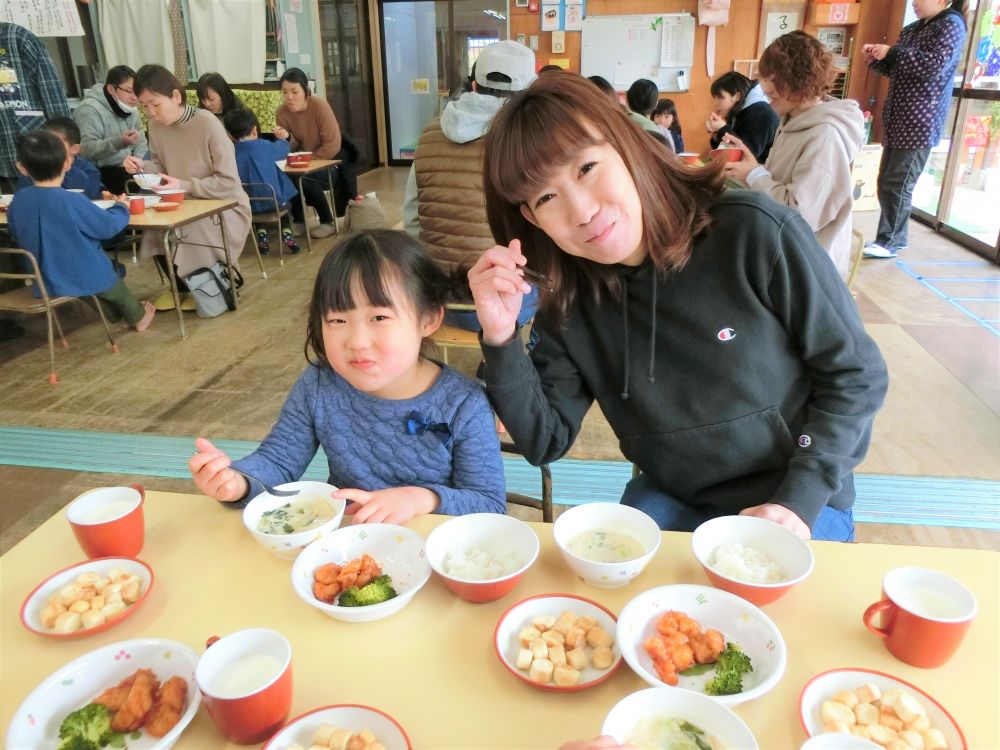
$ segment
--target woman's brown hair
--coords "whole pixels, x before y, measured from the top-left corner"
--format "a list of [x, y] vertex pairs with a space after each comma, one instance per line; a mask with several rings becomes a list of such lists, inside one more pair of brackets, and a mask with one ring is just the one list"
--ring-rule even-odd
[[182, 104], [185, 103], [184, 87], [174, 74], [164, 67], [157, 64], [142, 65], [135, 74], [133, 87], [136, 97], [145, 91], [149, 91], [172, 99], [175, 89], [180, 95]]
[[769, 79], [777, 92], [793, 101], [807, 101], [822, 97], [830, 88], [835, 73], [832, 55], [818, 39], [802, 31], [793, 31], [779, 37], [767, 47], [761, 56], [758, 65], [758, 76]]

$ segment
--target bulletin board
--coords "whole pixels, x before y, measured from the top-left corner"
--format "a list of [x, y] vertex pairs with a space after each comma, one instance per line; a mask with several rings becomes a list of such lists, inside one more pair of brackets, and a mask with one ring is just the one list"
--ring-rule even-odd
[[690, 85], [694, 49], [695, 29], [695, 17], [687, 13], [616, 16], [588, 16], [583, 20], [581, 50], [581, 72], [583, 76], [600, 75], [612, 83], [617, 90], [625, 90], [637, 79], [646, 78], [654, 81], [662, 92], [686, 92]]
[[12, 23], [26, 28], [39, 37], [72, 36], [83, 36], [84, 32], [80, 20], [76, 0], [0, 0], [0, 21]]

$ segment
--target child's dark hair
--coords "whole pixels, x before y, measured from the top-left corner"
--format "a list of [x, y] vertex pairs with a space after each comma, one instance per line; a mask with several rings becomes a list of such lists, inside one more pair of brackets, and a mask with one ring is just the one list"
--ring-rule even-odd
[[222, 118], [224, 126], [231, 137], [236, 140], [242, 139], [250, 135], [254, 128], [256, 128], [259, 136], [260, 128], [258, 119], [254, 113], [248, 109], [240, 107], [227, 112]]
[[634, 112], [648, 117], [656, 104], [659, 91], [656, 83], [648, 79], [638, 79], [631, 85], [626, 94], [626, 100], [630, 109]]
[[677, 111], [675, 104], [672, 99], [667, 98], [658, 100], [658, 101], [651, 114], [651, 119], [668, 113], [673, 118], [669, 127], [670, 130], [680, 135], [682, 134], [681, 128]]
[[214, 72], [210, 72], [202, 75], [196, 83], [196, 94], [200, 105], [206, 97], [209, 89], [215, 92], [220, 98], [222, 106], [221, 114], [224, 114], [243, 107], [243, 103], [236, 95], [229, 84], [221, 74]]
[[417, 318], [436, 313], [445, 305], [449, 286], [448, 278], [418, 241], [401, 231], [377, 229], [357, 233], [342, 240], [326, 255], [319, 268], [310, 305], [304, 356], [314, 365], [329, 365], [323, 340], [323, 325], [328, 311], [350, 311], [366, 301], [355, 296], [359, 291], [373, 306], [398, 308], [403, 300], [393, 300], [389, 294], [389, 283], [396, 280], [402, 288]]
[[58, 117], [49, 119], [43, 124], [42, 129], [60, 136], [71, 145], [79, 145], [81, 141], [81, 132], [76, 122], [72, 119], [68, 117]]
[[754, 81], [737, 71], [730, 71], [717, 78], [711, 85], [711, 95], [718, 98], [724, 92], [732, 96], [740, 95], [741, 101], [745, 100], [747, 94], [754, 85]]
[[16, 146], [16, 159], [24, 168], [34, 182], [51, 180], [60, 176], [67, 158], [67, 151], [62, 141], [54, 133], [43, 130], [37, 130], [22, 135], [18, 140]]

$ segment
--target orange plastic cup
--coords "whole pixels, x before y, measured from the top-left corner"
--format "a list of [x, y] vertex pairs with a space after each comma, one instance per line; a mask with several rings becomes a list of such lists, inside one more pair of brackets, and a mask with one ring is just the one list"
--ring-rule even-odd
[[78, 543], [89, 558], [106, 557], [136, 557], [143, 547], [145, 530], [143, 512], [144, 490], [139, 484], [126, 487], [101, 488], [86, 492], [79, 496], [68, 506], [66, 515]]
[[129, 199], [129, 208], [130, 214], [135, 215], [143, 214], [145, 210], [145, 200], [141, 197], [133, 197]]

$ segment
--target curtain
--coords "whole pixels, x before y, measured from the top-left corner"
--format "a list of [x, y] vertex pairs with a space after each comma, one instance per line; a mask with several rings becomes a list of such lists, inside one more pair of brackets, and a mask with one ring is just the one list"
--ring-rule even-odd
[[188, 7], [194, 59], [198, 73], [219, 72], [230, 84], [263, 83], [265, 68], [265, 3], [260, 0], [188, 0]]
[[101, 0], [97, 5], [101, 41], [108, 66], [127, 65], [136, 70], [144, 64], [157, 62], [173, 72], [175, 65], [174, 44], [171, 33], [169, 0]]

